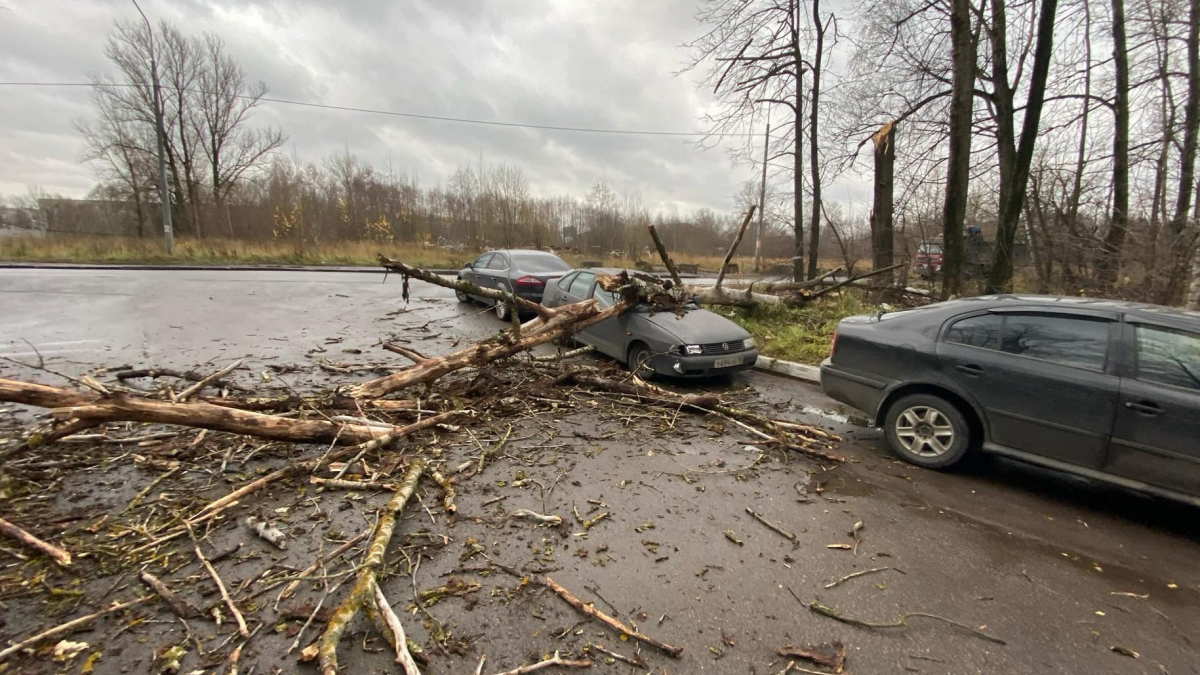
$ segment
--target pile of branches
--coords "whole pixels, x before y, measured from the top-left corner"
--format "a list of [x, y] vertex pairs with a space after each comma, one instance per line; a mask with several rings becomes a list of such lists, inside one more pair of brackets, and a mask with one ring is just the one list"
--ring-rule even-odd
[[[558, 390], [558, 396], [604, 396], [612, 405], [655, 408], [720, 419], [750, 434], [749, 443], [804, 455], [828, 463], [843, 461], [833, 450], [838, 439], [815, 426], [780, 420], [737, 406], [715, 394], [682, 394], [597, 368], [525, 355], [532, 347], [569, 339], [573, 333], [644, 302], [675, 310], [704, 290], [686, 287], [675, 272], [673, 281], [626, 273], [601, 278], [602, 287], [618, 294], [619, 302], [602, 309], [592, 300], [550, 309], [508, 293], [442, 277], [381, 256], [383, 267], [404, 276], [405, 295], [411, 278], [513, 305], [536, 316], [488, 339], [448, 354], [433, 357], [395, 344], [384, 345], [413, 363], [366, 382], [312, 392], [262, 395], [229, 379], [240, 361], [205, 375], [150, 369], [65, 377], [71, 387], [0, 378], [0, 401], [49, 410], [48, 419], [0, 447], [4, 471], [35, 483], [43, 473], [72, 465], [72, 459], [56, 459], [57, 449], [82, 440], [117, 447], [180, 434], [177, 428], [199, 429], [184, 451], [197, 453], [208, 435], [266, 441], [246, 453], [243, 464], [264, 448], [277, 459], [281, 450], [287, 459], [274, 469], [209, 501], [156, 502], [144, 518], [137, 509], [159, 482], [181, 471], [180, 459], [141, 459], [162, 464], [163, 475], [132, 500], [126, 510], [140, 515], [122, 522], [120, 535], [126, 543], [116, 555], [139, 574], [147, 592], [42, 631], [0, 649], [0, 662], [33, 654], [35, 649], [103, 616], [156, 600], [182, 619], [233, 617], [239, 644], [229, 655], [234, 673], [241, 648], [254, 636], [232, 589], [226, 587], [212, 563], [221, 556], [204, 553], [200, 542], [233, 508], [254, 503], [248, 498], [285, 480], [304, 478], [327, 489], [386, 490], [393, 494], [372, 525], [292, 579], [279, 598], [294, 590], [297, 584], [364, 541], [368, 548], [319, 637], [300, 652], [301, 658], [318, 660], [323, 673], [332, 675], [338, 668], [337, 650], [346, 626], [361, 613], [376, 625], [408, 675], [414, 675], [422, 655], [408, 639], [379, 582], [399, 516], [422, 480], [430, 480], [441, 491], [444, 512], [454, 514], [455, 485], [477, 475], [499, 448], [480, 448], [479, 458], [450, 467], [436, 449], [447, 439], [476, 438], [471, 428], [489, 428], [512, 413], [513, 395], [501, 395], [488, 382], [498, 369], [519, 370], [524, 391]], [[181, 554], [195, 556], [219, 591], [222, 602], [203, 611], [185, 601], [144, 567]], [[78, 555], [61, 544], [37, 536], [7, 520], [0, 520], [0, 534], [62, 572], [78, 568]], [[244, 522], [265, 540], [283, 547], [283, 536], [269, 522], [251, 517]], [[181, 382], [150, 391], [128, 387], [129, 379], [155, 377]], [[124, 438], [114, 435], [140, 424], [163, 425], [167, 429]], [[369, 459], [374, 467], [361, 482], [342, 477]], [[252, 444], [229, 442], [220, 467]], [[581, 666], [590, 662], [563, 660], [556, 654], [546, 665]], [[626, 630], [627, 637], [643, 639], [636, 631]]]

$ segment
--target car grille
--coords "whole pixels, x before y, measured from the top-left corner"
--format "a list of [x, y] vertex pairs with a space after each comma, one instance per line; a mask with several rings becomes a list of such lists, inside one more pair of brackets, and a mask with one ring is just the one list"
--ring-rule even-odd
[[729, 342], [702, 344], [702, 354], [707, 355], [717, 355], [743, 351], [743, 340], [734, 340]]

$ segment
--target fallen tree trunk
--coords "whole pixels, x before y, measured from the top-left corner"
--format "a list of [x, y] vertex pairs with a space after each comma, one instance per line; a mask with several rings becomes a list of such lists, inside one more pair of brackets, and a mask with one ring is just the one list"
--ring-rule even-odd
[[720, 415], [749, 427], [761, 436], [802, 454], [821, 460], [840, 463], [845, 461], [845, 457], [826, 451], [839, 438], [811, 425], [772, 419], [755, 413], [726, 405], [716, 394], [686, 395], [677, 394], [659, 388], [614, 380], [584, 371], [567, 372], [555, 381], [559, 384], [576, 384], [633, 397], [641, 402], [656, 406], [678, 409], [682, 407], [695, 411]]
[[519, 337], [507, 331], [485, 341], [455, 352], [437, 357], [425, 357], [412, 350], [404, 350], [404, 356], [414, 361], [414, 365], [398, 372], [360, 384], [350, 391], [356, 398], [377, 398], [415, 384], [429, 383], [449, 373], [468, 367], [477, 367], [530, 349], [568, 335], [623, 312], [635, 304], [643, 287], [624, 277], [601, 277], [602, 287], [622, 294], [622, 299], [612, 306], [601, 310], [593, 299], [554, 308], [546, 308], [530, 301], [516, 302], [517, 297], [505, 291], [483, 288], [467, 282], [449, 280], [380, 255], [380, 262], [387, 269], [415, 277], [432, 284], [502, 301], [512, 301], [521, 306], [534, 305], [539, 316], [523, 325]]
[[204, 402], [174, 403], [116, 393], [107, 396], [15, 380], [0, 379], [0, 401], [16, 403], [51, 409], [53, 417], [98, 423], [124, 421], [173, 424], [293, 442], [355, 444], [364, 442], [387, 433], [396, 433], [404, 427], [384, 427], [337, 423], [324, 420], [301, 420], [240, 410]]

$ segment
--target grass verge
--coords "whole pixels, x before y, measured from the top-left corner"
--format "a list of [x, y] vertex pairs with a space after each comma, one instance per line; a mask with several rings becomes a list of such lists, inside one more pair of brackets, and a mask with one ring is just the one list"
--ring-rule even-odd
[[829, 353], [830, 343], [838, 322], [847, 316], [872, 312], [874, 307], [866, 303], [861, 292], [850, 290], [843, 293], [832, 293], [800, 307], [789, 307], [785, 305], [764, 305], [748, 308], [712, 308], [742, 326], [754, 336], [761, 355], [814, 365], [818, 365]]
[[[113, 237], [0, 237], [0, 261], [27, 262], [140, 264], [205, 264], [355, 265], [374, 266], [376, 253], [381, 253], [414, 265], [433, 268], [458, 268], [479, 255], [483, 250], [442, 248], [414, 243], [378, 243], [370, 241], [334, 242], [300, 247], [289, 241], [258, 242], [224, 239], [177, 238], [173, 255], [167, 255], [160, 240]], [[570, 264], [577, 265], [586, 260], [598, 260], [606, 267], [633, 267], [633, 261], [625, 257], [597, 256], [586, 254], [561, 254]], [[707, 270], [716, 270], [722, 262], [722, 256], [672, 255], [676, 262], [696, 264]], [[744, 269], [750, 268], [751, 258], [738, 256], [735, 260]], [[781, 260], [764, 259], [769, 266]]]

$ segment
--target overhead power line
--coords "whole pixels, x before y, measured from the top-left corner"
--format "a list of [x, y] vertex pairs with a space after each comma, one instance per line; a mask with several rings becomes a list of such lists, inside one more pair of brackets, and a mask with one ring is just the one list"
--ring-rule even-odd
[[[259, 101], [285, 105], [418, 119], [489, 126], [572, 132], [623, 135], [692, 137], [740, 137], [754, 135], [750, 132], [742, 133], [714, 133], [674, 131], [612, 129], [599, 128], [550, 125], [475, 119], [434, 115], [346, 106], [264, 97], [257, 97]], [[0, 86], [57, 87], [91, 87], [96, 85], [86, 82], [0, 82]], [[100, 86], [117, 87], [140, 87], [145, 85], [122, 83], [105, 83]], [[249, 99], [257, 98], [245, 95], [234, 95], [238, 98]], [[194, 92], [202, 90], [187, 89]]]

